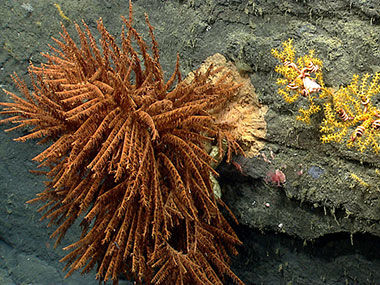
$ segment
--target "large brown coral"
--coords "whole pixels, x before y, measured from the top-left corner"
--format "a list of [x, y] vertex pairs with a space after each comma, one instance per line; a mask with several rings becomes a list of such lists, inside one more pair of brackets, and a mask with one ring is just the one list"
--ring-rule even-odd
[[226, 141], [228, 160], [233, 152], [242, 151], [230, 132], [231, 126], [217, 123], [212, 114], [223, 108], [239, 87], [225, 74], [214, 83], [208, 78], [219, 71], [211, 66], [204, 72], [196, 72], [193, 79], [188, 82], [181, 81], [178, 57], [175, 71], [165, 83], [159, 59], [158, 46], [147, 18], [151, 41], [151, 55], [147, 45], [132, 25], [132, 8], [131, 3], [129, 19], [123, 19], [125, 26], [121, 34], [121, 46], [117, 45], [114, 37], [107, 32], [101, 20], [97, 23], [101, 36], [99, 48], [87, 25], [83, 22], [84, 30], [75, 25], [81, 42], [78, 47], [63, 26], [62, 40], [53, 39], [58, 47], [52, 47], [52, 54], [44, 54], [48, 62], [39, 67], [31, 65], [29, 70], [34, 91], [29, 92], [26, 84], [15, 75], [13, 79], [25, 98], [7, 91], [13, 102], [0, 103], [4, 108], [1, 113], [10, 116], [0, 122], [18, 124], [10, 130], [29, 126], [30, 133], [15, 140], [22, 141], [41, 138], [40, 143], [52, 142], [48, 148], [33, 159], [48, 171], [40, 171], [47, 176], [46, 189], [30, 202], [42, 201], [46, 204], [39, 209], [50, 222], [59, 226], [52, 235], [59, 242], [76, 219], [81, 218], [82, 234], [79, 240], [64, 249], [72, 251], [63, 258], [69, 268], [68, 275], [81, 268], [87, 273], [97, 264], [97, 278], [101, 280], [113, 279], [116, 283], [121, 273], [138, 281], [171, 284], [222, 284], [221, 278], [226, 274], [238, 283], [242, 282], [230, 269], [228, 252], [236, 253], [235, 247], [240, 241], [217, 207], [225, 204], [213, 195], [210, 174], [218, 175], [210, 165], [214, 159], [204, 150], [204, 145], [211, 142], [218, 146], [220, 155]]

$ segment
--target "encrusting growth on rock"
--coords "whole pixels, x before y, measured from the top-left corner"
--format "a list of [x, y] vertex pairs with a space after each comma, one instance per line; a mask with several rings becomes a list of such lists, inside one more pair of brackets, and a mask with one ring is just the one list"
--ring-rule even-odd
[[217, 206], [228, 207], [213, 194], [210, 174], [217, 175], [211, 164], [214, 160], [203, 148], [210, 142], [216, 144], [222, 157], [225, 144], [228, 161], [233, 152], [243, 153], [232, 134], [233, 126], [216, 122], [213, 114], [224, 107], [237, 92], [239, 85], [231, 81], [228, 73], [221, 75], [217, 81], [211, 82], [209, 78], [221, 71], [210, 66], [205, 72], [195, 72], [192, 81], [181, 81], [178, 56], [174, 74], [165, 82], [159, 59], [159, 49], [147, 16], [146, 18], [151, 40], [151, 54], [147, 44], [132, 26], [132, 9], [131, 1], [129, 19], [122, 18], [125, 25], [121, 34], [121, 46], [117, 45], [115, 38], [108, 33], [100, 19], [97, 30], [101, 33], [100, 49], [87, 25], [83, 22], [84, 30], [75, 25], [80, 41], [78, 46], [62, 25], [62, 40], [53, 39], [57, 47], [51, 47], [53, 54], [43, 54], [48, 62], [39, 66], [31, 65], [29, 70], [33, 91], [29, 91], [25, 83], [15, 74], [13, 78], [23, 97], [7, 91], [12, 101], [0, 103], [4, 107], [1, 113], [10, 116], [0, 122], [17, 124], [11, 130], [27, 127], [30, 133], [14, 140], [41, 139], [39, 143], [51, 142], [50, 146], [34, 158], [45, 171], [38, 171], [48, 178], [45, 190], [30, 202], [45, 202], [39, 211], [44, 213], [42, 217], [59, 226], [52, 235], [58, 244], [69, 228], [77, 219], [81, 217], [82, 235], [78, 241], [64, 248], [70, 252], [60, 261], [67, 262], [68, 276], [80, 268], [85, 274], [96, 266], [98, 279], [105, 281], [112, 279], [116, 284], [121, 274], [140, 282], [163, 284], [222, 284], [224, 274], [237, 283], [242, 283], [229, 267], [229, 253], [237, 254], [236, 246], [241, 243]]

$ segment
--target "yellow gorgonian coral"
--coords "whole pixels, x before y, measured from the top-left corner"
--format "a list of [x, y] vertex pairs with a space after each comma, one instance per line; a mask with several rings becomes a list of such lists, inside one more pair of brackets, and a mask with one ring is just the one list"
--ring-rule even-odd
[[317, 98], [321, 98], [325, 101], [324, 105], [324, 118], [322, 122], [320, 130], [322, 134], [321, 139], [323, 143], [335, 142], [340, 143], [345, 143], [349, 147], [355, 147], [362, 152], [370, 147], [377, 153], [380, 151], [380, 108], [373, 103], [372, 97], [380, 93], [380, 72], [374, 75], [364, 74], [361, 79], [359, 75], [354, 75], [350, 84], [345, 87], [341, 87], [338, 91], [334, 91], [325, 87], [321, 69], [323, 65], [322, 61], [316, 57], [314, 51], [310, 50], [308, 54], [300, 57], [296, 57], [296, 53], [291, 39], [282, 43], [283, 50], [272, 49], [272, 55], [282, 63], [276, 66], [275, 71], [282, 76], [276, 80], [279, 86], [278, 93], [283, 97], [286, 102], [291, 103], [295, 102], [298, 98], [303, 97], [308, 107], [299, 109], [299, 115], [295, 118], [309, 124], [311, 116], [321, 110], [321, 103], [316, 101]]
[[380, 151], [380, 108], [372, 103], [371, 98], [380, 92], [380, 73], [377, 73], [371, 77], [369, 74], [365, 74], [361, 79], [358, 75], [354, 75], [350, 84], [346, 87], [341, 87], [336, 93], [331, 93], [333, 103], [329, 102], [324, 105], [325, 112], [325, 116], [320, 129], [323, 134], [321, 137], [322, 142], [336, 142], [341, 143], [345, 141], [348, 147], [357, 147], [361, 152], [370, 147], [377, 153]]
[[[314, 51], [310, 49], [309, 54], [297, 58], [292, 39], [290, 39], [282, 43], [283, 49], [280, 51], [276, 49], [272, 49], [271, 54], [281, 62], [281, 64], [275, 67], [275, 71], [282, 76], [275, 81], [279, 86], [278, 93], [286, 102], [291, 103], [295, 102], [299, 97], [307, 97], [308, 101], [308, 108], [299, 108], [299, 114], [296, 119], [310, 124], [310, 116], [320, 111], [321, 107], [315, 104], [314, 100], [318, 97], [325, 97], [328, 93], [327, 89], [324, 86], [323, 78], [321, 69], [323, 65], [322, 61], [316, 57]], [[314, 95], [318, 92], [318, 96]]]

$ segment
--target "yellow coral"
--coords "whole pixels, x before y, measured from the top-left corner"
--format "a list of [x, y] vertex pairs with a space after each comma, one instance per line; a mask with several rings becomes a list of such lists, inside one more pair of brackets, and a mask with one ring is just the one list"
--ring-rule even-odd
[[380, 110], [370, 100], [372, 96], [380, 93], [380, 73], [377, 73], [372, 77], [368, 74], [363, 75], [361, 79], [358, 75], [354, 75], [350, 84], [346, 87], [342, 87], [336, 92], [332, 94], [332, 99], [333, 105], [329, 103], [325, 103], [325, 116], [320, 129], [323, 134], [321, 138], [323, 142], [328, 142], [332, 141], [339, 142], [348, 134], [350, 135], [346, 141], [347, 147], [355, 147], [362, 152], [370, 146], [377, 153], [380, 149]]
[[61, 18], [66, 21], [71, 22], [71, 21], [64, 13], [60, 5], [61, 4], [56, 3], [52, 4], [55, 6]]
[[310, 124], [310, 116], [320, 111], [321, 109], [321, 107], [317, 105], [311, 100], [310, 99], [310, 104], [308, 109], [299, 108], [300, 115], [297, 116], [296, 119], [303, 122], [307, 124]]
[[[276, 84], [279, 85], [278, 94], [288, 103], [293, 103], [301, 96], [305, 96], [304, 77], [300, 77], [300, 71], [311, 66], [317, 67], [315, 71], [313, 71], [315, 77], [308, 76], [306, 77], [321, 87], [319, 97], [325, 97], [327, 93], [324, 87], [323, 79], [321, 69], [323, 65], [322, 61], [316, 57], [314, 51], [310, 50], [308, 54], [301, 57], [296, 58], [296, 54], [292, 38], [282, 43], [282, 51], [275, 49], [271, 50], [272, 55], [282, 63], [276, 66], [275, 71], [283, 77], [277, 79]], [[310, 93], [308, 97], [309, 101], [309, 107], [305, 109], [303, 108], [298, 109], [300, 114], [295, 118], [305, 123], [309, 124], [311, 115], [317, 113], [322, 108], [314, 103], [315, 96], [310, 96]], [[296, 64], [296, 68], [291, 65]]]
[[272, 49], [271, 51], [272, 55], [278, 59], [283, 63], [287, 61], [292, 62], [294, 62], [295, 56], [295, 52], [292, 42], [293, 44], [293, 40], [292, 39], [288, 39], [288, 40], [282, 43], [283, 49], [283, 51], [281, 52], [276, 49]]
[[368, 188], [370, 187], [370, 185], [357, 175], [354, 173], [350, 173], [351, 178], [356, 181], [362, 186]]
[[324, 99], [324, 113], [325, 117], [322, 121], [320, 129], [321, 134], [321, 141], [324, 143], [334, 142], [339, 143], [345, 142], [348, 147], [354, 147], [362, 152], [368, 148], [372, 148], [377, 154], [380, 150], [380, 108], [373, 104], [372, 97], [380, 93], [380, 72], [373, 75], [366, 74], [361, 77], [358, 75], [354, 75], [350, 84], [346, 87], [342, 87], [336, 92], [324, 86], [322, 72], [323, 62], [315, 56], [315, 52], [311, 49], [308, 54], [300, 57], [296, 57], [295, 49], [293, 45], [293, 41], [290, 39], [282, 43], [283, 50], [272, 49], [272, 55], [282, 63], [276, 66], [275, 71], [282, 76], [275, 81], [279, 87], [278, 93], [287, 103], [293, 103], [301, 96], [308, 100], [308, 108], [299, 108], [299, 115], [295, 118], [305, 123], [309, 124], [311, 120], [311, 116], [320, 111], [321, 107], [314, 102], [316, 98]]

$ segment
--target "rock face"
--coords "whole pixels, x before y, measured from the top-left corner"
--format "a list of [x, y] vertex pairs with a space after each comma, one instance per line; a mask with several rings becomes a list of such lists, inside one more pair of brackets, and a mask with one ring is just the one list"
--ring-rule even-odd
[[[148, 13], [160, 46], [163, 70], [173, 70], [177, 51], [180, 55], [182, 73], [186, 74], [195, 69], [209, 56], [219, 53], [235, 63], [238, 70], [256, 89], [257, 101], [244, 101], [248, 115], [260, 110], [265, 122], [251, 118], [241, 126], [257, 140], [251, 158], [236, 157], [233, 161], [241, 167], [242, 173], [232, 165], [221, 164], [218, 168], [224, 199], [241, 222], [236, 229], [244, 243], [239, 256], [234, 262], [235, 272], [248, 284], [278, 284], [290, 282], [294, 284], [377, 283], [380, 279], [379, 266], [380, 207], [379, 176], [375, 170], [380, 167], [379, 156], [371, 152], [362, 153], [348, 149], [343, 145], [321, 144], [319, 136], [320, 115], [315, 116], [310, 126], [295, 121], [297, 110], [304, 104], [301, 100], [289, 106], [277, 93], [275, 68], [276, 61], [270, 54], [271, 48], [279, 48], [284, 39], [293, 38], [297, 50], [303, 54], [312, 48], [324, 63], [325, 86], [332, 87], [349, 84], [353, 74], [373, 73], [380, 70], [380, 5], [378, 1], [349, 0], [327, 1], [192, 0], [186, 1], [173, 0], [159, 1], [140, 0], [134, 2], [135, 20], [138, 29], [144, 30], [144, 12]], [[97, 284], [92, 275], [72, 276], [69, 282], [63, 280], [62, 265], [54, 262], [65, 253], [51, 248], [48, 236], [52, 231], [39, 222], [35, 208], [24, 204], [43, 188], [43, 180], [27, 172], [35, 166], [30, 159], [42, 149], [34, 144], [18, 144], [10, 140], [18, 134], [8, 135], [0, 131], [0, 252], [7, 262], [0, 264], [0, 283], [11, 284], [31, 283], [50, 284], [53, 278], [55, 284]], [[48, 1], [30, 1], [31, 8], [9, 0], [0, 11], [0, 27], [2, 31], [0, 57], [0, 84], [6, 89], [13, 91], [9, 75], [15, 72], [24, 77], [29, 61], [41, 62], [39, 52], [46, 50], [51, 35], [58, 35], [61, 20], [73, 35], [73, 21], [84, 19], [94, 30], [96, 21], [100, 16], [112, 35], [119, 33], [120, 21], [119, 15], [128, 15], [128, 6], [122, 1], [105, 1], [88, 5], [79, 0], [63, 2], [59, 9]], [[271, 174], [281, 171], [285, 176], [285, 183], [271, 183]], [[62, 247], [75, 240], [79, 231], [71, 233], [62, 243]], [[57, 270], [43, 280], [39, 277], [53, 268]], [[353, 179], [355, 174], [361, 180]], [[41, 262], [34, 262], [37, 256]]]

